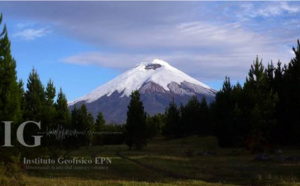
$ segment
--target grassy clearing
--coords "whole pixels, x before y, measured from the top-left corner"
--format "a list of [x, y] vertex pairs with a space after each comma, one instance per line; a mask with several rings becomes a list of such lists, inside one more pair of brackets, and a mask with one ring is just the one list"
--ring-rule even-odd
[[158, 138], [149, 142], [148, 146], [140, 152], [135, 150], [129, 151], [125, 145], [103, 146], [99, 146], [79, 149], [68, 154], [69, 157], [81, 157], [90, 158], [94, 156], [108, 157], [112, 159], [112, 164], [107, 165], [107, 169], [103, 170], [54, 170], [28, 171], [24, 179], [28, 185], [143, 185], [228, 185], [300, 185], [300, 150], [291, 148], [284, 150], [286, 156], [292, 156], [294, 159], [287, 161], [281, 161], [276, 158], [280, 155], [273, 154], [273, 161], [254, 161], [254, 155], [243, 149], [229, 149], [219, 148], [215, 137], [206, 137], [204, 138], [195, 136], [190, 138], [171, 140], [166, 140]]

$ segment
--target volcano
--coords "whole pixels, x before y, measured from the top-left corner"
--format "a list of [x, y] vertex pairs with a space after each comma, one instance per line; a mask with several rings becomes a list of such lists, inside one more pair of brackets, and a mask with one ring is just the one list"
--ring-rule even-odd
[[127, 71], [105, 84], [97, 88], [88, 94], [68, 103], [70, 109], [73, 109], [75, 105], [79, 107], [83, 104], [85, 104], [89, 112], [91, 112], [95, 118], [100, 111], [103, 115], [107, 123], [124, 124], [126, 120], [127, 107], [130, 101], [130, 93], [136, 90], [139, 90], [144, 107], [146, 112], [151, 115], [164, 112], [166, 108], [173, 99], [178, 104], [186, 104], [192, 96], [197, 96], [198, 100], [201, 100], [204, 96], [209, 103], [214, 100], [216, 94], [215, 90], [175, 68], [168, 63], [158, 59], [156, 59], [149, 63], [143, 62], [132, 69]]

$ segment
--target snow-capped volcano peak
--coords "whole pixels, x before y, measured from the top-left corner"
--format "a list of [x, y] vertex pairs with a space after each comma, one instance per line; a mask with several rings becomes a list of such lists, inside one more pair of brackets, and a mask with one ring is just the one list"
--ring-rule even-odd
[[[215, 93], [213, 89], [206, 85], [189, 76], [181, 71], [173, 67], [168, 63], [164, 61], [158, 59], [154, 59], [151, 63], [144, 62], [132, 69], [127, 71], [105, 84], [97, 88], [93, 91], [87, 95], [76, 100], [69, 102], [69, 105], [73, 105], [79, 102], [83, 101], [87, 103], [93, 102], [104, 96], [111, 96], [115, 92], [121, 93], [121, 97], [125, 96], [129, 97], [132, 92], [136, 90], [140, 90], [142, 86], [148, 83], [153, 83], [163, 88], [166, 92], [174, 91], [177, 85], [179, 86], [185, 83], [186, 89], [192, 90], [197, 93], [200, 92], [204, 94], [213, 94]], [[188, 91], [181, 91], [180, 94], [188, 94]]]

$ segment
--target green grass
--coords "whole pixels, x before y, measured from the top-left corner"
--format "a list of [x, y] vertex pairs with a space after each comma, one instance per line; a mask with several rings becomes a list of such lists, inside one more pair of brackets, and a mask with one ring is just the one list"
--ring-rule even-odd
[[[29, 185], [143, 185], [236, 185], [300, 185], [300, 150], [295, 148], [291, 148], [283, 150], [286, 154], [295, 157], [293, 161], [287, 161], [283, 162], [275, 159], [278, 155], [273, 154], [274, 160], [265, 162], [254, 161], [254, 155], [243, 149], [231, 149], [219, 148], [215, 137], [202, 137], [194, 136], [183, 139], [167, 140], [160, 138], [150, 141], [146, 148], [141, 151], [134, 150], [129, 151], [126, 145], [98, 146], [79, 149], [68, 153], [68, 157], [81, 157], [90, 158], [95, 155], [103, 157], [111, 157], [112, 164], [107, 165], [108, 170], [62, 170], [28, 171], [24, 178], [25, 182]], [[115, 152], [119, 152], [118, 156]]]

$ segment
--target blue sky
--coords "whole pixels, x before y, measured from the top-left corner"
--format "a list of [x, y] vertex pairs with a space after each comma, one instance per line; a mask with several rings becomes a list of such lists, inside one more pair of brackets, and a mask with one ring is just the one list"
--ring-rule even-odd
[[279, 60], [286, 64], [293, 56], [292, 49], [300, 35], [300, 2], [177, 2], [6, 2], [0, 1], [0, 9], [8, 28], [9, 35], [12, 45], [12, 53], [17, 62], [18, 77], [26, 83], [28, 75], [33, 67], [37, 69], [44, 84], [51, 78], [58, 90], [61, 86], [70, 101], [86, 94], [125, 71], [144, 61], [151, 61], [155, 58], [165, 60], [175, 67], [218, 90], [221, 86], [225, 76], [229, 76], [233, 82], [244, 81], [250, 66], [257, 55], [263, 59], [264, 65], [271, 61], [275, 63]]

